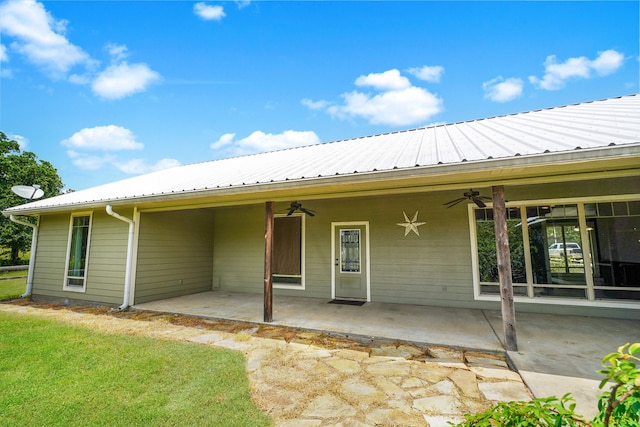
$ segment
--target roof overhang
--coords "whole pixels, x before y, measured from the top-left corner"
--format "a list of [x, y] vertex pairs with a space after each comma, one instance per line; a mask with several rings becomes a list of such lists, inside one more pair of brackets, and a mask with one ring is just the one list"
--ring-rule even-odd
[[472, 186], [477, 188], [495, 185], [522, 185], [635, 176], [640, 176], [640, 143], [591, 149], [579, 149], [568, 152], [553, 153], [417, 167], [381, 171], [361, 172], [325, 177], [298, 179], [275, 182], [250, 184], [136, 197], [93, 201], [85, 203], [65, 204], [42, 207], [31, 207], [27, 204], [4, 210], [3, 215], [29, 215], [101, 208], [108, 204], [115, 206], [135, 206], [140, 210], [149, 210], [174, 208], [179, 209], [250, 204], [268, 201], [282, 201], [392, 194], [460, 189]]

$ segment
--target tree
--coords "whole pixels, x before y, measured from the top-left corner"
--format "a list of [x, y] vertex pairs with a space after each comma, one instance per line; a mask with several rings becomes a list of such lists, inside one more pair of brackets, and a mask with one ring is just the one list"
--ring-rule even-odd
[[[23, 199], [12, 192], [11, 187], [17, 185], [40, 185], [45, 197], [49, 197], [59, 195], [64, 185], [56, 170], [51, 163], [37, 158], [35, 153], [27, 151], [21, 151], [19, 144], [9, 138], [0, 130], [0, 210], [19, 205], [24, 203]], [[13, 223], [6, 217], [0, 215], [0, 252], [10, 252], [10, 264], [17, 264], [19, 260], [19, 252], [28, 250], [31, 242], [31, 236], [32, 230], [26, 226]], [[35, 223], [35, 218], [27, 218], [26, 221]]]

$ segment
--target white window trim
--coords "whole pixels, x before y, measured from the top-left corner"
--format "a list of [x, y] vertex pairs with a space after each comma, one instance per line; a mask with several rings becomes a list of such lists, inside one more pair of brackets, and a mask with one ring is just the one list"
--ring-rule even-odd
[[[506, 207], [516, 207], [548, 205], [576, 204], [578, 208], [578, 219], [581, 226], [582, 234], [586, 234], [584, 211], [584, 204], [592, 203], [636, 201], [640, 199], [640, 194], [626, 194], [620, 195], [568, 198], [511, 201], [506, 203]], [[616, 301], [589, 299], [551, 298], [545, 299], [530, 297], [514, 296], [514, 301], [518, 303], [552, 305], [559, 305], [589, 307], [635, 309], [640, 310], [640, 303], [633, 301]], [[475, 204], [469, 204], [468, 209], [472, 262], [472, 273], [474, 300], [481, 301], [500, 301], [500, 295], [480, 295], [480, 286], [484, 284], [479, 278], [479, 272], [475, 215]], [[591, 297], [593, 291], [593, 278], [590, 271], [586, 276], [587, 286], [587, 291]], [[587, 256], [591, 256], [590, 248], [587, 244]], [[527, 282], [532, 277], [527, 270]], [[492, 203], [487, 203], [487, 208], [492, 208]], [[528, 282], [520, 285], [531, 287]]]
[[[92, 229], [93, 225], [93, 211], [87, 211], [85, 212], [75, 212], [70, 215], [68, 238], [65, 261], [65, 270], [63, 286], [63, 291], [75, 292], [82, 293], [86, 292], [87, 275], [88, 271], [91, 242]], [[75, 217], [80, 217], [83, 216], [89, 216], [89, 227], [87, 239], [87, 248], [85, 260], [85, 266], [83, 280], [83, 287], [68, 286], [68, 281], [69, 277], [68, 273], [69, 265], [70, 253], [73, 231], [73, 221]]]
[[[290, 215], [282, 214], [277, 214], [273, 217], [281, 217], [294, 216], [301, 217], [301, 281], [300, 285], [278, 283], [274, 277], [273, 282], [273, 289], [300, 290], [304, 291], [306, 288], [306, 220], [306, 215], [298, 213]], [[297, 275], [290, 277], [298, 277]]]

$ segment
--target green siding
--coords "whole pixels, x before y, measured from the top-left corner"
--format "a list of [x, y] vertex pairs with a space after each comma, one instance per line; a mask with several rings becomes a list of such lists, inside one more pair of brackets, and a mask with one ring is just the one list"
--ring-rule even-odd
[[[469, 220], [466, 202], [449, 209], [442, 204], [460, 196], [464, 190], [452, 190], [398, 195], [303, 201], [304, 206], [315, 211], [317, 216], [305, 218], [305, 290], [274, 289], [274, 294], [330, 299], [331, 293], [331, 273], [334, 262], [331, 258], [331, 227], [334, 222], [369, 222], [371, 301], [378, 302], [492, 309], [501, 309], [498, 302], [473, 300]], [[140, 217], [135, 285], [135, 303], [218, 289], [240, 292], [263, 293], [264, 245], [264, 203], [254, 205], [175, 211], [142, 213]], [[128, 225], [98, 211], [93, 218], [87, 289], [85, 294], [62, 291], [70, 214], [46, 215], [41, 218], [40, 236], [36, 262], [34, 293], [47, 296], [117, 303], [122, 301]], [[511, 201], [536, 200], [621, 194], [638, 191], [640, 183], [638, 178], [618, 179], [505, 187], [506, 197]], [[517, 311], [620, 317], [637, 315], [637, 310], [612, 309], [544, 304], [516, 304]], [[403, 211], [411, 218], [417, 210], [424, 225], [419, 227], [420, 237], [412, 232], [405, 236], [405, 229], [396, 224], [404, 221]], [[277, 213], [287, 212], [288, 202], [277, 202], [275, 208]], [[483, 195], [490, 196], [491, 188], [478, 188]], [[132, 211], [120, 213], [130, 217]]]
[[264, 260], [264, 205], [252, 205], [233, 208], [221, 208], [216, 210], [214, 254], [215, 253], [213, 269], [214, 273], [214, 288], [243, 292], [263, 292]]
[[211, 290], [212, 282], [214, 211], [209, 209], [164, 212], [142, 213], [140, 221], [135, 292], [135, 303], [141, 303]]
[[[473, 303], [473, 297], [467, 212], [464, 205], [453, 211], [441, 208], [442, 200], [426, 194], [325, 201], [309, 201], [304, 205], [317, 212], [316, 217], [307, 217], [305, 222], [306, 242], [306, 290], [274, 290], [275, 294], [331, 298], [331, 222], [369, 221], [370, 226], [371, 272], [371, 293], [372, 301], [436, 305], [454, 305], [462, 302]], [[214, 281], [221, 289], [244, 292], [262, 292], [264, 261], [264, 205], [255, 206], [217, 209], [214, 270]], [[405, 237], [403, 228], [395, 225], [403, 220], [403, 209], [410, 217], [419, 209], [419, 219], [428, 223], [419, 228], [421, 236], [412, 233]], [[285, 211], [288, 204], [276, 204], [276, 212]]]
[[[70, 214], [46, 215], [41, 216], [35, 264], [33, 293], [36, 298], [40, 296], [112, 304], [121, 303], [123, 299], [124, 277], [126, 262], [127, 237], [128, 225], [102, 212], [94, 212], [92, 220], [86, 286], [85, 292], [63, 291], [65, 266], [70, 220]], [[126, 216], [130, 216], [132, 212], [121, 212]]]
[[[453, 211], [442, 207], [442, 197], [426, 193], [417, 194], [340, 200], [327, 202], [316, 207], [319, 212], [327, 212], [327, 218], [321, 219], [317, 225], [319, 233], [326, 233], [324, 249], [323, 277], [316, 278], [317, 286], [326, 286], [325, 297], [329, 297], [332, 264], [329, 259], [331, 222], [369, 221], [371, 300], [378, 302], [436, 305], [459, 305], [473, 301], [472, 279], [470, 267], [471, 257], [467, 213], [464, 205]], [[418, 211], [418, 220], [426, 223], [418, 228], [420, 236], [412, 232], [405, 236], [405, 229], [396, 224], [404, 222], [403, 211], [411, 218]], [[308, 223], [315, 221], [311, 218]]]
[[68, 297], [71, 293], [62, 291], [64, 282], [66, 254], [68, 238], [70, 214], [61, 214], [59, 215], [44, 215], [40, 217], [40, 221], [36, 255], [34, 270], [33, 295]]

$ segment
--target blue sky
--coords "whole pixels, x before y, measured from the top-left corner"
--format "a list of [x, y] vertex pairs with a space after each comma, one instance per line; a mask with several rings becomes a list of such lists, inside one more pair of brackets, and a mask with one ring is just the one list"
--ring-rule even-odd
[[630, 94], [639, 92], [639, 2], [418, 2], [349, 2], [241, 1], [235, 2], [141, 1], [58, 1], [0, 0], [0, 129], [39, 157], [54, 164], [67, 187], [78, 190], [166, 167], [295, 146], [333, 141], [430, 125], [457, 122]]

